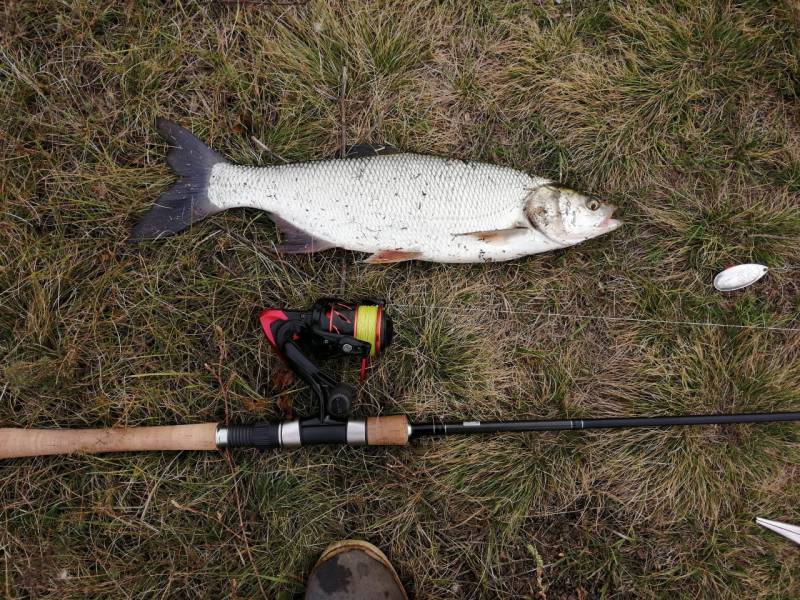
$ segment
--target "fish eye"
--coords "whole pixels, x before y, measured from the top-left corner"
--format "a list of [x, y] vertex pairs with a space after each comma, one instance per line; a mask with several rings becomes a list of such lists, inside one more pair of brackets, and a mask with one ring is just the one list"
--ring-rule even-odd
[[598, 200], [593, 198], [589, 198], [586, 202], [586, 206], [589, 210], [594, 211], [598, 210], [599, 209], [601, 204]]

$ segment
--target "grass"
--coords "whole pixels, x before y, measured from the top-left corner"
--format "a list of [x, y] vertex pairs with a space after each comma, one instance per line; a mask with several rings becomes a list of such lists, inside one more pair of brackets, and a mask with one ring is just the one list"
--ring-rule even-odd
[[[248, 422], [311, 409], [305, 389], [278, 385], [280, 363], [259, 331], [256, 315], [266, 306], [302, 306], [321, 295], [388, 298], [399, 335], [359, 392], [359, 415], [405, 413], [415, 418], [546, 418], [797, 409], [800, 396], [800, 340], [798, 333], [671, 324], [679, 320], [798, 328], [800, 248], [800, 11], [793, 2], [396, 2], [366, 3], [102, 2], [4, 2], [0, 20], [0, 425], [24, 427], [174, 424], [228, 419]], [[430, 442], [401, 449], [318, 448], [263, 454], [186, 453], [56, 457], [7, 461], [0, 466], [0, 591], [8, 598], [155, 597], [293, 597], [325, 545], [345, 537], [367, 538], [388, 553], [409, 590], [418, 598], [799, 597], [800, 558], [790, 543], [754, 525], [756, 515], [800, 523], [800, 437], [794, 425], [525, 435]], [[468, 266], [410, 263], [376, 269], [345, 250], [285, 259], [271, 254], [277, 235], [266, 214], [232, 210], [164, 242], [131, 247], [125, 240], [133, 223], [172, 180], [153, 123], [158, 115], [178, 120], [234, 162], [254, 164], [332, 156], [347, 142], [385, 142], [410, 150], [487, 160], [522, 168], [604, 196], [621, 206], [627, 225], [615, 233], [569, 249], [508, 263]], [[772, 266], [769, 276], [748, 290], [722, 296], [710, 288], [711, 277], [725, 265], [753, 260]], [[354, 382], [356, 366], [337, 362], [328, 369]], [[629, 317], [621, 322], [574, 317]]]

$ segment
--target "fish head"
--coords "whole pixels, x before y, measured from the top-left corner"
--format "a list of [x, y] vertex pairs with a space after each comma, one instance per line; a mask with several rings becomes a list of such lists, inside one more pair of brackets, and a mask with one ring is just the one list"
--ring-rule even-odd
[[604, 234], [614, 230], [621, 226], [622, 222], [612, 217], [616, 207], [593, 196], [577, 192], [571, 189], [554, 184], [545, 184], [532, 190], [525, 201], [524, 213], [531, 227], [539, 231], [551, 239], [565, 245], [572, 245]]

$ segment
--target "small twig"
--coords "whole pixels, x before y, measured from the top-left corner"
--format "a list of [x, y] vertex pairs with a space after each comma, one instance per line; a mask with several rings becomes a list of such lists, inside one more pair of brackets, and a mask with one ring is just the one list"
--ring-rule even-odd
[[264, 5], [287, 6], [296, 6], [308, 4], [308, 0], [285, 0], [287, 1], [279, 0], [214, 0], [217, 2], [225, 4], [257, 4]]
[[341, 259], [340, 270], [341, 273], [339, 295], [343, 296], [345, 292], [347, 283], [347, 275], [348, 257], [342, 255]]
[[10, 599], [14, 598], [11, 591], [11, 576], [10, 569], [9, 560], [10, 553], [6, 547], [7, 543], [4, 538], [3, 543], [3, 557], [5, 576], [5, 587], [6, 597]]
[[[169, 501], [176, 509], [190, 513], [206, 519], [211, 518], [208, 514], [186, 505], [182, 505], [173, 499]], [[241, 539], [241, 533], [233, 529], [223, 522], [219, 517], [215, 521], [220, 524], [224, 530], [228, 532], [234, 539]], [[242, 561], [244, 565], [244, 560], [242, 557]]]
[[147, 511], [154, 495], [157, 490], [161, 484], [163, 480], [165, 475], [169, 470], [178, 458], [179, 456], [177, 453], [176, 455], [164, 470], [162, 470], [156, 482], [143, 505], [139, 518], [140, 521], [144, 521], [144, 518]]
[[[224, 454], [233, 478], [233, 490], [241, 532], [241, 537], [247, 555], [257, 579], [259, 588], [263, 597], [267, 597], [261, 581], [261, 576], [253, 556], [249, 543], [243, 517], [242, 505], [237, 483], [235, 465], [229, 448], [225, 448]], [[225, 425], [229, 425], [229, 387], [235, 377], [235, 373], [230, 376], [227, 381], [223, 380], [223, 366], [227, 352], [224, 336], [224, 332], [221, 327], [215, 326], [218, 338], [218, 363], [215, 369], [206, 364], [206, 368], [210, 371], [217, 381], [224, 401]]]
[[263, 151], [267, 153], [271, 156], [273, 160], [278, 160], [286, 164], [289, 161], [280, 155], [273, 151], [255, 136], [253, 135], [251, 139], [255, 145], [259, 147]]
[[547, 587], [544, 583], [543, 579], [544, 571], [544, 563], [542, 558], [535, 545], [531, 543], [527, 544], [527, 549], [535, 563], [535, 578], [537, 589], [536, 598], [540, 600], [546, 600], [546, 595]]
[[[137, 528], [137, 523], [126, 519], [114, 513], [112, 508], [105, 507], [103, 508], [97, 508], [96, 510], [129, 527], [133, 528]], [[162, 533], [159, 529], [144, 521], [139, 521], [138, 524], [158, 534]]]
[[342, 157], [346, 156], [347, 136], [347, 129], [346, 116], [345, 101], [347, 81], [347, 67], [343, 65], [342, 71], [339, 100], [340, 124], [340, 152]]
[[256, 576], [259, 588], [263, 597], [268, 597], [262, 585], [260, 572], [257, 566], [251, 551], [244, 522], [240, 495], [238, 489], [235, 470], [235, 466], [233, 460], [230, 450], [226, 447], [225, 454], [229, 467], [234, 478], [233, 483], [233, 488], [241, 532], [241, 537], [244, 544], [246, 553]]

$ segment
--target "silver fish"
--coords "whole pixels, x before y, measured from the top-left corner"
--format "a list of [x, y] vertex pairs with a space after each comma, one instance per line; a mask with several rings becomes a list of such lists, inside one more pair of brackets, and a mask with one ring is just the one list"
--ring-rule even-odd
[[309, 253], [336, 247], [370, 253], [369, 263], [390, 263], [413, 259], [450, 263], [502, 261], [573, 245], [617, 229], [622, 223], [612, 218], [614, 206], [521, 171], [485, 163], [400, 152], [388, 146], [358, 146], [352, 157], [264, 167], [234, 166], [184, 129], [168, 120], [158, 119], [158, 129], [173, 147], [166, 159], [179, 178], [132, 230], [133, 240], [156, 238], [177, 233], [203, 218], [230, 208], [249, 207], [267, 211], [282, 233], [279, 253]]

